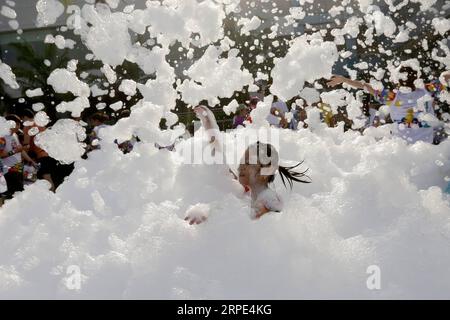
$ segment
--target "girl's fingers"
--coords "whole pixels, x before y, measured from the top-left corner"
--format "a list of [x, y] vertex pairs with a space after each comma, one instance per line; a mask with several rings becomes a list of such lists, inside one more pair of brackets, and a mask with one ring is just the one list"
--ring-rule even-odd
[[189, 222], [190, 225], [198, 225], [206, 221], [207, 219], [206, 215], [198, 218], [194, 217], [193, 218], [188, 216], [183, 220]]
[[196, 222], [197, 226], [198, 225], [202, 223], [206, 220], [206, 217], [202, 216], [202, 217], [197, 219]]

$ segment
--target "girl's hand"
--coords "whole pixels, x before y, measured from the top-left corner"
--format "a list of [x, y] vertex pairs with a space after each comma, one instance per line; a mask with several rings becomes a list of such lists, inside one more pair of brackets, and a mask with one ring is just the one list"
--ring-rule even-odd
[[184, 220], [188, 222], [191, 226], [195, 224], [197, 225], [202, 223], [206, 221], [208, 217], [210, 209], [210, 206], [207, 204], [199, 203], [197, 204], [192, 206], [187, 210], [185, 219]]
[[327, 83], [328, 86], [331, 87], [335, 87], [339, 85], [340, 85], [345, 82], [345, 78], [341, 76], [337, 75], [334, 75]]
[[207, 219], [207, 217], [205, 216], [188, 216], [183, 220], [187, 221], [190, 225], [198, 225], [206, 221]]

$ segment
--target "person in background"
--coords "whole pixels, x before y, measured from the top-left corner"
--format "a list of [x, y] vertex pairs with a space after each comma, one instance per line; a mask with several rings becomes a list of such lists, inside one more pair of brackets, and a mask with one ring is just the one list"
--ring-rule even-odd
[[26, 150], [21, 144], [17, 134], [20, 130], [21, 124], [21, 119], [15, 115], [9, 115], [4, 118], [8, 121], [10, 121], [12, 126], [10, 130], [10, 134], [0, 137], [0, 155], [2, 167], [1, 169], [5, 179], [6, 180], [7, 190], [3, 195], [4, 198], [11, 199], [16, 192], [23, 191], [24, 186], [23, 173], [23, 164], [22, 160], [23, 158], [35, 164], [33, 160], [27, 155]]
[[34, 183], [37, 179], [37, 173], [38, 169], [36, 168], [39, 166], [34, 165], [31, 163], [27, 161], [24, 161], [23, 177], [24, 181], [24, 185], [28, 185]]
[[107, 126], [106, 122], [110, 119], [109, 118], [106, 114], [99, 113], [95, 113], [95, 114], [91, 116], [91, 125], [93, 128], [93, 133], [95, 137], [95, 138], [99, 139], [99, 133], [101, 129], [107, 127]]
[[305, 129], [308, 128], [308, 125], [306, 121], [307, 119], [307, 115], [306, 108], [302, 107], [299, 107], [296, 111], [296, 115], [295, 113], [297, 124], [297, 129], [301, 128], [300, 127]]
[[233, 119], [233, 124], [232, 128], [235, 129], [240, 126], [245, 126], [244, 122], [247, 120], [248, 116], [248, 111], [245, 105], [241, 104], [238, 108], [237, 107], [236, 114]]
[[[424, 104], [424, 110], [420, 110], [419, 101], [428, 94], [433, 98], [437, 97], [442, 91], [446, 90], [446, 86], [438, 80], [425, 84], [424, 88], [416, 88], [416, 81], [419, 80], [418, 75], [418, 71], [409, 66], [402, 66], [398, 69], [400, 77], [398, 83], [393, 84], [398, 88], [394, 90], [385, 89], [381, 90], [376, 90], [369, 84], [362, 82], [349, 79], [342, 76], [333, 76], [327, 84], [331, 87], [335, 87], [344, 83], [356, 88], [363, 89], [372, 95], [382, 104], [389, 106], [391, 119], [396, 124], [393, 128], [394, 134], [399, 136], [411, 143], [418, 141], [424, 141], [432, 143], [434, 138], [434, 133], [426, 121], [421, 121], [420, 115], [427, 114], [434, 115], [434, 99], [425, 101]], [[447, 83], [450, 79], [450, 72], [442, 73], [442, 77]], [[403, 128], [414, 128], [416, 123], [420, 127], [413, 131], [406, 130]]]
[[91, 133], [88, 136], [87, 142], [87, 146], [86, 148], [87, 152], [94, 150], [100, 149], [99, 141], [100, 139], [100, 134], [99, 134], [101, 129], [107, 127], [107, 126], [106, 122], [110, 119], [107, 115], [100, 112], [98, 112], [94, 114], [89, 118], [89, 124], [92, 129]]
[[[133, 135], [130, 140], [122, 141], [124, 142], [119, 143], [117, 139], [114, 142], [123, 153], [126, 154], [130, 153], [134, 149], [134, 145], [139, 142], [140, 142], [140, 140], [137, 136]], [[126, 109], [124, 110], [123, 110], [119, 113], [117, 121], [119, 121], [122, 119], [130, 117], [131, 113], [130, 110]]]
[[289, 124], [286, 118], [286, 115], [289, 111], [286, 103], [282, 101], [277, 101], [273, 103], [271, 108], [270, 113], [267, 118], [267, 122], [268, 121], [270, 125], [281, 128], [288, 128]]
[[252, 119], [250, 114], [252, 110], [256, 109], [257, 105], [261, 100], [257, 97], [255, 96], [253, 96], [250, 98], [251, 99], [245, 102], [248, 104], [248, 110], [247, 108], [248, 115], [246, 119], [249, 123], [252, 123]]
[[254, 96], [253, 97], [252, 96], [248, 102], [248, 106], [249, 104], [250, 111], [256, 108], [258, 103], [260, 102], [260, 99], [258, 97]]
[[24, 134], [24, 147], [28, 148], [32, 152], [36, 159], [36, 162], [39, 164], [37, 174], [37, 178], [45, 180], [50, 183], [50, 190], [54, 192], [56, 188], [54, 181], [56, 174], [58, 162], [54, 158], [50, 157], [48, 153], [43, 149], [37, 145], [36, 146], [35, 139], [36, 135], [46, 130], [46, 127], [39, 126], [34, 123], [34, 114], [32, 110], [27, 109], [23, 113], [22, 119], [25, 125], [23, 130]]

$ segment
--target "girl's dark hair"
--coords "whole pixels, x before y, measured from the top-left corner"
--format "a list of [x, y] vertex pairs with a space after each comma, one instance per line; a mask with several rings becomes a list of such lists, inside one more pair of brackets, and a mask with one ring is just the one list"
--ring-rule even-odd
[[301, 173], [293, 170], [303, 164], [303, 161], [296, 165], [289, 167], [279, 166], [279, 171], [283, 184], [287, 189], [286, 180], [289, 184], [291, 189], [293, 188], [293, 182], [306, 183], [311, 183], [311, 181], [308, 181], [301, 178], [306, 178], [310, 180], [311, 180], [309, 176], [305, 173], [309, 170], [307, 169]]
[[[303, 161], [296, 165], [289, 167], [285, 167], [278, 164], [278, 170], [280, 174], [281, 179], [285, 187], [287, 188], [287, 182], [292, 190], [294, 182], [305, 183], [311, 183], [310, 178], [306, 173], [308, 169], [302, 172], [298, 172], [293, 170], [303, 164]], [[270, 160], [272, 156], [272, 150], [273, 148], [275, 153], [277, 152], [271, 144], [268, 144], [266, 148], [266, 155]], [[256, 144], [257, 148], [257, 153], [259, 157], [260, 154], [260, 146], [262, 144], [258, 141]], [[271, 183], [275, 180], [275, 175], [271, 175], [269, 178], [269, 183]], [[276, 155], [277, 160], [278, 162], [278, 155]], [[272, 163], [267, 164], [272, 166]], [[302, 179], [304, 178], [309, 180]]]

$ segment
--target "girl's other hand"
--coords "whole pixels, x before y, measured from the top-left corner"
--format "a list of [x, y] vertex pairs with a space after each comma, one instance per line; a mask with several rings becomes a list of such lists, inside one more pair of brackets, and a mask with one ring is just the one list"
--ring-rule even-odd
[[191, 225], [197, 225], [202, 223], [206, 221], [209, 215], [210, 208], [208, 204], [200, 203], [197, 204], [192, 206], [187, 210], [185, 219], [184, 220], [188, 222]]

